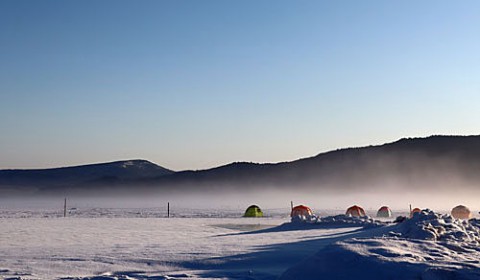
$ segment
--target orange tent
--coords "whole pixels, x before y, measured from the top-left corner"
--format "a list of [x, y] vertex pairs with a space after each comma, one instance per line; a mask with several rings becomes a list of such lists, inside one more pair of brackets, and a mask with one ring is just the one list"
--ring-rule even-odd
[[357, 217], [366, 216], [364, 209], [362, 207], [355, 205], [350, 207], [349, 207], [346, 212], [346, 215], [349, 215]]
[[410, 214], [410, 218], [414, 216], [412, 215], [415, 213], [420, 213], [421, 211], [421, 209], [419, 208], [414, 208], [411, 212]]
[[454, 218], [459, 219], [468, 219], [472, 218], [472, 216], [471, 212], [468, 207], [462, 205], [458, 205], [451, 210], [451, 214]]
[[313, 214], [312, 210], [308, 207], [303, 205], [298, 205], [293, 208], [291, 212], [291, 217], [299, 216], [303, 216], [307, 217], [308, 216], [312, 216]]

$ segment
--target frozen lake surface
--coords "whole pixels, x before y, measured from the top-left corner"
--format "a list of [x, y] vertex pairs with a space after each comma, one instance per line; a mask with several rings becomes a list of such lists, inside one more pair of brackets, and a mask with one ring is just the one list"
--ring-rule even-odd
[[[241, 210], [193, 210], [184, 209], [173, 214], [172, 218], [166, 218], [164, 209], [132, 209], [86, 208], [82, 209], [70, 209], [66, 218], [57, 210], [34, 210], [0, 209], [0, 279], [123, 280], [182, 279], [248, 279], [252, 280], [295, 279], [318, 279], [318, 274], [333, 279], [480, 279], [480, 220], [456, 220], [449, 216], [426, 210], [399, 224], [348, 217], [341, 215], [326, 218], [315, 224], [289, 224], [288, 209], [269, 209], [267, 218], [241, 218]], [[321, 211], [335, 215], [336, 211]]]
[[[39, 210], [20, 211], [4, 210], [2, 214], [0, 233], [1, 246], [0, 251], [0, 278], [17, 277], [22, 279], [99, 279], [275, 279], [289, 267], [317, 251], [319, 247], [355, 232], [358, 228], [332, 228], [304, 230], [281, 230], [269, 229], [289, 221], [288, 215], [278, 214], [269, 218], [237, 218], [232, 218], [233, 213], [214, 211], [202, 215], [215, 218], [166, 218], [152, 210], [126, 209], [95, 209], [90, 211], [70, 210], [71, 217], [63, 218], [57, 211]], [[102, 275], [106, 278], [93, 278]], [[245, 234], [253, 230], [254, 234]]]

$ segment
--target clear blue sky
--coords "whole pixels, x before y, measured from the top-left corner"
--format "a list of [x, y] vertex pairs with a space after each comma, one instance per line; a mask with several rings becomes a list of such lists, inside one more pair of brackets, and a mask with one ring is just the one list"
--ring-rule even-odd
[[143, 158], [175, 170], [207, 168], [235, 161], [274, 162], [292, 160], [343, 147], [379, 144], [400, 138], [436, 134], [480, 134], [480, 1], [472, 1], [139, 1], [40, 1], [0, 0], [0, 168], [35, 168], [61, 166], [135, 158]]

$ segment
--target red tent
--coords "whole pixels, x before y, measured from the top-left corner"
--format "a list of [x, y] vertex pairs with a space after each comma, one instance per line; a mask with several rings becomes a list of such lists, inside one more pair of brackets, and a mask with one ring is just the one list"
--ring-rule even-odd
[[308, 207], [303, 205], [298, 205], [293, 208], [291, 212], [291, 217], [298, 216], [312, 216], [313, 214], [312, 210]]
[[414, 208], [411, 212], [410, 214], [410, 218], [413, 217], [413, 214], [418, 212], [419, 214], [421, 211], [421, 209], [419, 208]]
[[350, 207], [349, 207], [346, 212], [346, 215], [349, 215], [357, 217], [366, 216], [364, 209], [362, 207], [355, 205]]

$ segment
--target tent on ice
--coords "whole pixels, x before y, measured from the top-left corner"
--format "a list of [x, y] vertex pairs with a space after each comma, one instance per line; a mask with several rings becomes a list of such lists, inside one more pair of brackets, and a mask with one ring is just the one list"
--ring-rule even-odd
[[248, 207], [245, 212], [244, 217], [263, 217], [263, 213], [259, 206], [255, 205], [252, 205]]
[[454, 218], [459, 219], [468, 219], [472, 218], [472, 214], [468, 207], [467, 207], [463, 205], [458, 205], [451, 210], [451, 214]]
[[377, 212], [377, 217], [385, 218], [389, 218], [392, 217], [392, 213], [389, 207], [387, 206], [382, 206]]
[[312, 210], [307, 206], [301, 205], [299, 205], [292, 208], [291, 213], [291, 220], [294, 221], [312, 221], [315, 217], [313, 214]]
[[349, 207], [346, 212], [347, 217], [348, 215], [356, 217], [359, 217], [366, 216], [364, 209], [362, 207], [356, 205]]
[[420, 213], [421, 211], [421, 209], [419, 208], [413, 208], [415, 209], [411, 210], [410, 217], [411, 219], [413, 217], [414, 213]]

